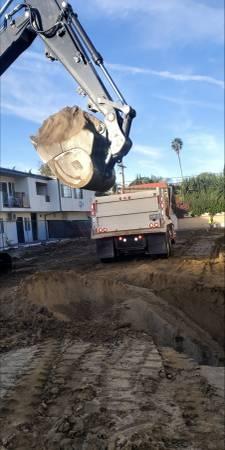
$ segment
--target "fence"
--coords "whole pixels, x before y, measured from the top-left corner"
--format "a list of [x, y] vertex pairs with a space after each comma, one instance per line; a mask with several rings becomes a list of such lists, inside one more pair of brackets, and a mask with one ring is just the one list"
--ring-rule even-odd
[[16, 221], [6, 221], [0, 218], [0, 249], [3, 249], [20, 245], [31, 244], [37, 242], [47, 241], [53, 239], [58, 239], [82, 237], [90, 237], [91, 229], [91, 221], [89, 220], [80, 221], [74, 220], [31, 220], [27, 218], [18, 217]]
[[53, 221], [49, 220], [48, 223], [48, 232], [49, 238], [63, 238], [86, 237], [90, 237], [91, 229], [91, 221], [75, 221], [61, 220]]

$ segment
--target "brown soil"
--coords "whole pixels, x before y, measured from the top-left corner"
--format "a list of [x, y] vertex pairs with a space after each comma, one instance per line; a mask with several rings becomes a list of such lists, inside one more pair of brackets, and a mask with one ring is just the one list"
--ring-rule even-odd
[[141, 258], [125, 259], [113, 264], [102, 265], [96, 258], [94, 244], [86, 240], [77, 240], [17, 251], [14, 255], [15, 268], [12, 274], [1, 278], [1, 342], [0, 367], [1, 385], [0, 389], [1, 449], [26, 450], [163, 450], [167, 449], [210, 450], [224, 450], [223, 429], [223, 356], [222, 343], [223, 337], [222, 318], [224, 312], [222, 300], [223, 286], [223, 243], [218, 233], [179, 234], [173, 257], [168, 260]]
[[78, 106], [74, 107], [66, 107], [57, 113], [51, 116], [43, 122], [42, 127], [38, 131], [37, 136], [32, 136], [32, 140], [34, 141], [36, 145], [50, 145], [58, 143], [65, 141], [78, 134], [81, 130], [85, 129], [89, 129], [94, 132], [99, 128], [100, 121], [93, 116], [82, 110]]

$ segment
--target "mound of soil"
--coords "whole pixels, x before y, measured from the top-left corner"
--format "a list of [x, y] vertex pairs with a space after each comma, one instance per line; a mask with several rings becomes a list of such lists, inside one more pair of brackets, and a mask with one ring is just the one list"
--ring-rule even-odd
[[73, 107], [66, 107], [60, 111], [46, 119], [43, 124], [38, 131], [36, 136], [32, 136], [31, 138], [37, 146], [40, 145], [50, 145], [63, 142], [68, 140], [72, 137], [78, 134], [82, 129], [88, 129], [94, 133], [98, 130], [101, 122], [95, 117], [82, 110], [77, 106]]

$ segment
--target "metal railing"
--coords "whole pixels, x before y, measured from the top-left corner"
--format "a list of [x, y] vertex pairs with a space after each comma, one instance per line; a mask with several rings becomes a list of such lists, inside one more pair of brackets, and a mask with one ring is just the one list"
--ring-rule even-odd
[[0, 250], [16, 247], [23, 245], [29, 245], [54, 240], [81, 238], [89, 238], [91, 233], [91, 222], [88, 220], [81, 221], [77, 220], [32, 220], [28, 217], [21, 218], [21, 217], [14, 220], [4, 220], [0, 219]]
[[29, 208], [30, 206], [28, 195], [22, 192], [15, 192], [14, 195], [10, 196], [6, 194], [3, 193], [1, 202], [3, 207], [16, 208]]

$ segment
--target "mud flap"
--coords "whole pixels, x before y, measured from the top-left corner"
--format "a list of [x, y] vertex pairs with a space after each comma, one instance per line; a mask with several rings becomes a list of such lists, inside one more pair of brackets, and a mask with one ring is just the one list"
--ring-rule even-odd
[[115, 252], [113, 238], [102, 238], [104, 239], [100, 239], [96, 240], [96, 244], [97, 256], [102, 260], [107, 260], [114, 259], [115, 257]]
[[151, 255], [167, 255], [168, 253], [168, 242], [167, 235], [166, 233], [162, 233], [160, 234], [152, 234], [148, 235], [147, 239], [148, 253]]

